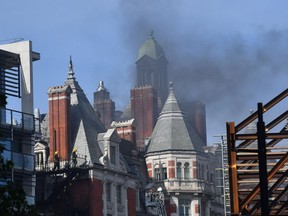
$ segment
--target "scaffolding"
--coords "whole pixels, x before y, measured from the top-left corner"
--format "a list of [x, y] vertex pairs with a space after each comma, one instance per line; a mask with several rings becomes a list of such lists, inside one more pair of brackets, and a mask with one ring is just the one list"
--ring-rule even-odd
[[[287, 141], [288, 137], [287, 124], [288, 113], [286, 105], [280, 112], [280, 115], [268, 112], [273, 107], [280, 104], [288, 95], [288, 88], [273, 99], [263, 106], [262, 103], [258, 103], [258, 110], [249, 116], [235, 127], [235, 122], [227, 122], [227, 142], [228, 156], [229, 176], [231, 216], [242, 215], [260, 215], [264, 216], [283, 215], [288, 215], [288, 198], [287, 194], [288, 188], [288, 163]], [[252, 134], [242, 133], [242, 129], [252, 122], [257, 119], [257, 132]], [[272, 119], [266, 126], [264, 120], [264, 116], [274, 115]]]
[[221, 139], [219, 143], [217, 143], [219, 147], [221, 154], [221, 167], [217, 168], [217, 170], [221, 172], [220, 174], [220, 178], [219, 178], [221, 186], [219, 186], [222, 190], [221, 192], [223, 200], [224, 214], [224, 216], [229, 216], [230, 214], [230, 198], [229, 183], [228, 164], [227, 148], [227, 144], [226, 137], [223, 135], [222, 135], [221, 135], [215, 137], [219, 137]]

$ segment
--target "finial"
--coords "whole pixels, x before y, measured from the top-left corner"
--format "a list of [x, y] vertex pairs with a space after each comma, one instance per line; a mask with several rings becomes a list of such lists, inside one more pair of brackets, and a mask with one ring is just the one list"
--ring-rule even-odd
[[171, 80], [169, 83], [170, 89], [170, 91], [174, 91], [174, 84]]
[[97, 91], [100, 92], [98, 91], [106, 90], [104, 86], [104, 81], [100, 81], [99, 84]]
[[75, 79], [74, 76], [73, 66], [71, 54], [70, 57], [69, 66], [68, 79]]

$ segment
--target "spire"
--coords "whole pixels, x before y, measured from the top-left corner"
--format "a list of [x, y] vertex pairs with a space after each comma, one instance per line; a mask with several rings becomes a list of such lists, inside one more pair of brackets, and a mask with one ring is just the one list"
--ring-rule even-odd
[[160, 114], [151, 136], [150, 142], [146, 153], [158, 152], [163, 151], [176, 150], [183, 151], [181, 150], [196, 151], [202, 151], [203, 141], [199, 137], [195, 130], [191, 126], [188, 121], [187, 116], [182, 112], [180, 108], [176, 97], [174, 93], [173, 82], [170, 82], [170, 92], [168, 97]]
[[70, 54], [69, 68], [68, 76], [68, 80], [72, 80], [71, 79], [75, 80], [73, 68], [72, 58]]

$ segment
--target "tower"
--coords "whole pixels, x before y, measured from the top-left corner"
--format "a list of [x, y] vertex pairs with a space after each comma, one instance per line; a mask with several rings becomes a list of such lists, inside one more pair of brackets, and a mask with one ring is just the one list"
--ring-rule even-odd
[[159, 98], [161, 99], [162, 106], [166, 100], [168, 93], [167, 69], [168, 62], [165, 56], [165, 54], [162, 48], [157, 41], [153, 36], [153, 30], [144, 43], [140, 47], [138, 52], [138, 56], [136, 61], [137, 75], [137, 86], [151, 85], [153, 87], [157, 90]]
[[131, 90], [131, 117], [135, 119], [136, 129], [136, 145], [141, 151], [145, 150], [145, 140], [151, 136], [152, 132], [157, 120], [158, 110], [158, 99], [156, 90], [151, 86], [145, 86], [143, 87], [138, 87]]
[[110, 94], [108, 90], [104, 87], [104, 82], [102, 81], [100, 81], [99, 85], [96, 92], [94, 92], [94, 109], [99, 115], [100, 119], [104, 125], [107, 130], [110, 126], [110, 125], [114, 119], [115, 107], [115, 103], [110, 98]]

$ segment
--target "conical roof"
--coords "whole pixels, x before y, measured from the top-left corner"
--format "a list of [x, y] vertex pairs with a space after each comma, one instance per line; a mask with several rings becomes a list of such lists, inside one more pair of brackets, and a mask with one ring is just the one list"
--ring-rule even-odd
[[153, 30], [147, 39], [140, 47], [138, 52], [138, 56], [136, 62], [140, 59], [145, 56], [147, 56], [153, 59], [158, 59], [162, 57], [162, 56], [165, 57], [165, 56], [164, 52], [162, 48], [157, 41], [153, 36]]
[[101, 150], [97, 142], [97, 137], [98, 133], [102, 133], [106, 131], [106, 130], [99, 118], [97, 116], [93, 108], [82, 89], [76, 80], [74, 76], [73, 65], [70, 59], [68, 78], [65, 83], [65, 85], [69, 85], [72, 89], [71, 98], [71, 132], [73, 148], [77, 148], [78, 154], [87, 156], [87, 161], [91, 161], [93, 163], [99, 163], [99, 159], [102, 154]]
[[179, 105], [174, 93], [173, 84], [171, 84], [170, 91], [169, 95], [160, 114], [153, 132], [148, 146], [147, 153], [176, 150], [183, 151], [203, 151], [201, 147], [205, 145], [204, 144], [195, 131], [188, 122], [187, 116], [183, 113], [179, 107]]

